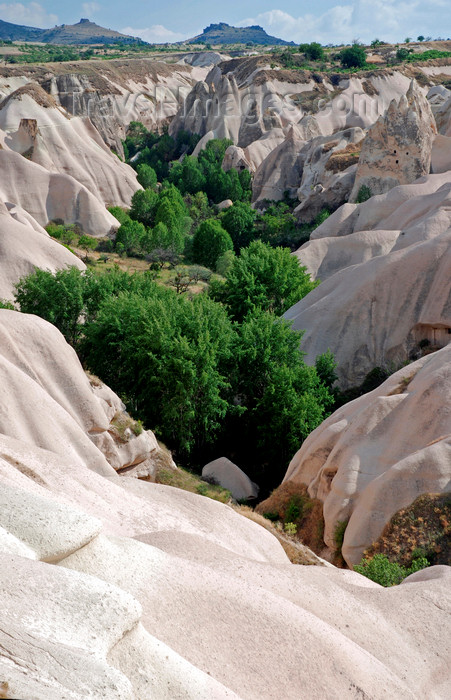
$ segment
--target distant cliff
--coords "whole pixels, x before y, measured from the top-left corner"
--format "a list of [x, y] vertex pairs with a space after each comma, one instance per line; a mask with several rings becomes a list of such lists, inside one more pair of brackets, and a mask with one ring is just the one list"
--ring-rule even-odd
[[187, 43], [234, 44], [238, 43], [242, 44], [251, 43], [258, 45], [294, 45], [294, 42], [290, 42], [268, 35], [262, 27], [257, 25], [246, 27], [234, 27], [222, 22], [217, 24], [211, 24], [203, 30], [202, 34], [190, 39]]

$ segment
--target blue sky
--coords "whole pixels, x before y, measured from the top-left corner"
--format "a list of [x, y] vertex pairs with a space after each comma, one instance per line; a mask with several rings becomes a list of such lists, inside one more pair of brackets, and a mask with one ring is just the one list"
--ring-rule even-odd
[[450, 0], [318, 0], [314, 3], [291, 0], [230, 0], [220, 9], [209, 0], [169, 0], [156, 2], [148, 0], [99, 0], [84, 2], [76, 0], [43, 0], [32, 2], [0, 2], [0, 19], [14, 23], [45, 27], [63, 23], [74, 23], [84, 16], [103, 26], [139, 36], [147, 40], [156, 42], [175, 41], [195, 35], [212, 22], [224, 21], [234, 25], [261, 24], [270, 34], [298, 42], [319, 41], [323, 44], [349, 42], [355, 39], [368, 42], [375, 38], [388, 41], [402, 41], [408, 36], [415, 38], [419, 35], [446, 38], [451, 37], [451, 22], [449, 18]]

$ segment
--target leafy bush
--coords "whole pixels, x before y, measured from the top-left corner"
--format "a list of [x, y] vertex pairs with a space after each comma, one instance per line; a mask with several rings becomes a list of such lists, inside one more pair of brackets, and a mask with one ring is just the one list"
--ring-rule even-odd
[[340, 53], [340, 60], [343, 67], [348, 68], [363, 68], [366, 64], [366, 55], [365, 51], [363, 47], [357, 44], [353, 44], [353, 46], [345, 49]]
[[248, 246], [255, 236], [254, 225], [256, 218], [256, 213], [248, 203], [238, 202], [235, 205], [226, 210], [221, 219], [221, 223], [224, 228], [230, 235], [234, 246], [235, 252], [239, 252], [241, 248]]
[[337, 551], [341, 554], [344, 538], [345, 533], [349, 520], [347, 519], [343, 521], [338, 521], [335, 527], [334, 532], [334, 541]]
[[214, 270], [218, 259], [228, 250], [233, 250], [232, 238], [216, 219], [208, 219], [199, 226], [194, 235], [192, 243], [192, 257], [194, 262]]
[[140, 185], [146, 189], [154, 189], [157, 184], [157, 175], [154, 169], [150, 166], [144, 163], [140, 163], [137, 167], [137, 179]]
[[428, 566], [428, 562], [426, 558], [422, 557], [414, 560], [409, 568], [404, 567], [396, 562], [390, 562], [386, 555], [382, 554], [376, 554], [370, 559], [363, 559], [359, 565], [354, 566], [355, 571], [365, 576], [371, 580], [385, 587], [388, 587], [399, 584], [405, 578], [411, 574]]
[[309, 43], [311, 44], [301, 44], [299, 47], [299, 51], [305, 55], [308, 60], [317, 61], [325, 59], [325, 53], [323, 48], [320, 43], [314, 42]]
[[356, 203], [362, 203], [366, 201], [371, 198], [372, 195], [369, 187], [365, 185], [362, 185], [359, 189], [358, 194], [356, 199]]
[[232, 267], [235, 256], [233, 250], [228, 250], [220, 256], [217, 260], [216, 265], [216, 271], [219, 275], [223, 276], [227, 276], [228, 273]]
[[272, 312], [277, 316], [281, 315], [289, 308], [316, 287], [318, 283], [311, 280], [305, 268], [300, 265], [287, 248], [273, 248], [260, 241], [254, 241], [249, 247], [242, 249], [240, 256], [235, 258], [227, 274], [225, 283], [212, 285], [211, 296], [217, 300], [225, 303], [232, 317], [241, 321], [248, 314], [258, 309]]
[[410, 54], [412, 53], [412, 49], [400, 48], [398, 48], [396, 52], [396, 57], [398, 61], [404, 61], [408, 59]]

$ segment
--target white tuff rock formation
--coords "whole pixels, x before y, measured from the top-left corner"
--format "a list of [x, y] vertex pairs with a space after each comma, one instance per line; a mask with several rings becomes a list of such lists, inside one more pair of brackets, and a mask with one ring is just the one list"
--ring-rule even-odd
[[313, 363], [316, 356], [330, 348], [337, 359], [340, 382], [343, 386], [358, 385], [370, 370], [377, 366], [403, 363], [418, 351], [418, 342], [426, 338], [434, 345], [444, 346], [450, 340], [451, 316], [451, 217], [450, 211], [451, 172], [438, 175], [431, 175], [411, 185], [399, 186], [360, 205], [346, 204], [329, 217], [312, 235], [312, 239], [296, 252], [298, 259], [321, 284], [286, 312], [285, 317], [293, 322], [294, 328], [305, 330], [301, 347], [307, 352], [307, 361]]
[[[74, 266], [81, 270], [85, 269], [84, 263], [63, 246], [52, 239], [30, 214], [15, 205], [3, 202], [0, 197], [0, 299], [13, 300], [14, 296], [14, 286], [21, 278], [32, 273], [36, 267], [54, 272], [67, 266]], [[2, 154], [0, 150], [0, 164], [2, 159]]]
[[335, 528], [339, 522], [349, 521], [345, 531], [342, 553], [345, 560], [351, 566], [359, 562], [365, 549], [378, 539], [386, 525], [397, 511], [409, 505], [421, 494], [451, 492], [451, 417], [450, 408], [451, 386], [451, 345], [403, 368], [394, 374], [375, 390], [345, 405], [330, 416], [308, 437], [290, 463], [284, 481], [306, 484], [310, 495], [324, 502], [325, 542], [333, 551]]
[[399, 101], [393, 100], [384, 116], [379, 117], [378, 121], [371, 127], [363, 143], [354, 186], [349, 201], [356, 201], [361, 187], [367, 187], [373, 195], [383, 194], [398, 185], [411, 183], [430, 172], [432, 143], [437, 130], [431, 109], [416, 81], [412, 81], [407, 94], [400, 97]]
[[115, 400], [96, 399], [74, 355], [57, 331], [41, 319], [0, 310], [3, 413], [0, 425], [0, 479], [2, 494], [0, 513], [0, 603], [3, 615], [0, 636], [0, 679], [8, 696], [49, 700], [81, 700], [88, 695], [105, 700], [137, 700], [141, 698], [207, 700], [317, 697], [354, 698], [362, 693], [378, 700], [388, 698], [447, 697], [451, 691], [446, 665], [450, 654], [449, 571], [439, 567], [395, 590], [386, 590], [353, 572], [323, 567], [291, 565], [277, 540], [269, 532], [221, 503], [173, 488], [116, 475], [87, 435], [104, 432]]

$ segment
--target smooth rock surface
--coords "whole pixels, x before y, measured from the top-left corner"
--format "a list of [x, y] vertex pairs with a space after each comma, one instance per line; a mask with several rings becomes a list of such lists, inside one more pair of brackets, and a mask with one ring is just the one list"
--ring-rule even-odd
[[433, 345], [441, 347], [449, 342], [448, 330], [451, 326], [451, 211], [450, 206], [451, 172], [426, 177], [413, 184], [396, 187], [386, 194], [377, 196], [360, 205], [347, 204], [329, 217], [312, 235], [311, 240], [296, 252], [297, 257], [313, 276], [323, 281], [320, 285], [286, 312], [285, 317], [293, 322], [294, 329], [305, 330], [301, 348], [307, 352], [307, 361], [312, 364], [316, 356], [330, 348], [338, 364], [339, 379], [342, 386], [353, 386], [361, 383], [369, 371], [378, 366], [396, 366], [419, 355], [418, 343], [425, 338]]
[[225, 457], [221, 457], [205, 465], [202, 470], [202, 476], [207, 480], [212, 479], [214, 483], [217, 483], [231, 492], [233, 498], [237, 500], [257, 498], [259, 489], [239, 467]]
[[451, 416], [450, 407], [451, 385], [451, 344], [440, 351], [426, 356], [392, 375], [380, 387], [340, 408], [310, 434], [290, 463], [284, 481], [306, 484], [310, 495], [324, 502], [325, 531], [324, 538], [327, 545], [334, 550], [334, 533], [338, 522], [349, 521], [345, 532], [342, 550], [343, 557], [350, 566], [359, 563], [364, 550], [379, 538], [385, 526], [396, 512], [409, 505], [422, 493], [438, 493], [451, 491]]

